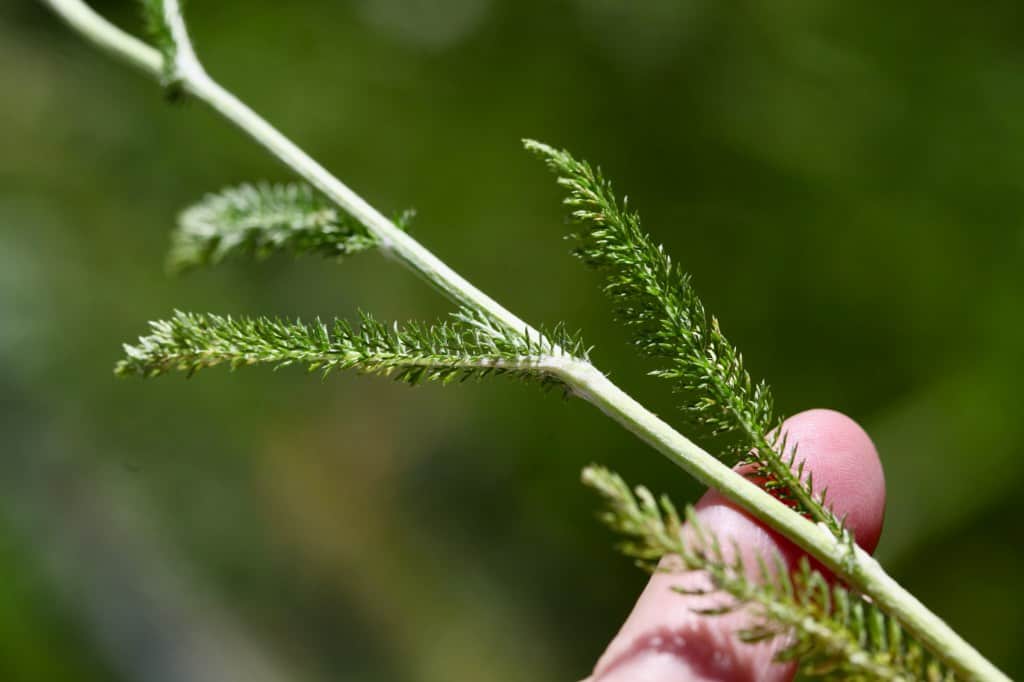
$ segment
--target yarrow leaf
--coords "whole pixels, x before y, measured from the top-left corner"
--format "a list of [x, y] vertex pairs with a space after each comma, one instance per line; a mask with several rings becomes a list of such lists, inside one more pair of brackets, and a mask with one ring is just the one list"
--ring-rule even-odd
[[658, 499], [643, 486], [632, 491], [620, 476], [602, 467], [592, 466], [583, 471], [583, 481], [603, 497], [608, 507], [601, 517], [607, 525], [628, 538], [619, 548], [648, 568], [673, 573], [702, 571], [712, 583], [709, 590], [678, 589], [684, 597], [722, 597], [710, 607], [694, 607], [701, 615], [716, 615], [746, 608], [753, 624], [737, 633], [742, 641], [752, 643], [781, 638], [786, 642], [776, 655], [777, 661], [798, 661], [802, 674], [829, 680], [925, 680], [932, 682], [957, 680], [955, 675], [904, 633], [901, 625], [869, 601], [839, 585], [832, 585], [804, 559], [792, 574], [779, 555], [761, 558], [752, 572], [737, 552], [726, 552], [717, 538], [700, 524], [691, 506], [681, 516], [667, 496]]
[[180, 92], [181, 85], [176, 63], [177, 48], [170, 29], [165, 18], [163, 0], [139, 0], [145, 28], [155, 46], [160, 53], [163, 60], [161, 72], [161, 84], [166, 88], [172, 97], [176, 97]]
[[817, 522], [825, 524], [836, 536], [849, 542], [848, 533], [828, 507], [822, 493], [815, 492], [812, 478], [803, 476], [803, 467], [779, 426], [781, 421], [775, 416], [771, 391], [764, 382], [754, 383], [745, 367], [741, 353], [723, 335], [718, 320], [708, 315], [687, 274], [681, 271], [661, 246], [642, 230], [638, 214], [616, 198], [611, 185], [597, 169], [565, 152], [535, 141], [525, 140], [525, 147], [543, 160], [569, 194], [564, 203], [571, 208], [571, 218], [583, 228], [573, 236], [578, 244], [573, 254], [605, 276], [603, 290], [613, 303], [616, 315], [632, 333], [634, 343], [643, 355], [666, 363], [651, 374], [673, 381], [686, 400], [683, 409], [688, 419], [724, 441], [720, 457], [729, 464], [745, 463], [747, 475], [782, 501]]
[[[182, 212], [173, 236], [168, 262], [171, 271], [180, 271], [201, 266], [216, 264], [233, 255], [243, 255], [261, 258], [282, 250], [297, 254], [313, 254], [338, 258], [374, 248], [376, 241], [357, 221], [342, 213], [311, 187], [305, 184], [262, 184], [244, 184], [207, 195], [203, 200]], [[401, 220], [406, 222], [411, 215], [408, 211]]]
[[194, 314], [177, 311], [170, 319], [150, 323], [150, 333], [140, 338], [136, 345], [124, 345], [125, 357], [115, 367], [116, 375], [150, 377], [180, 370], [190, 375], [204, 368], [225, 364], [233, 368], [266, 363], [276, 368], [297, 365], [325, 374], [347, 369], [391, 377], [408, 385], [428, 381], [448, 382], [497, 375], [507, 375], [538, 382], [545, 387], [563, 385], [557, 374], [560, 364], [585, 356], [586, 351], [577, 335], [567, 334], [560, 328], [538, 339], [500, 331], [484, 318], [463, 310], [455, 320], [434, 325], [415, 323], [388, 326], [362, 312], [357, 326], [341, 319], [328, 324], [318, 320], [311, 324], [267, 318], [234, 318], [227, 316]]

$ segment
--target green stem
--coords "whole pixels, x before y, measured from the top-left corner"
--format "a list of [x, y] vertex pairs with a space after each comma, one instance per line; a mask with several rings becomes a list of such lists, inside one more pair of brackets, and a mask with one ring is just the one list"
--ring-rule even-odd
[[766, 525], [774, 528], [821, 562], [850, 586], [873, 599], [881, 608], [896, 618], [925, 646], [965, 679], [990, 680], [1009, 680], [1005, 675], [889, 575], [873, 557], [856, 545], [850, 546], [838, 540], [825, 524], [815, 524], [796, 513], [726, 466], [653, 414], [616, 386], [594, 367], [584, 363], [576, 363], [562, 379], [575, 391], [703, 483], [720, 491]]
[[[842, 543], [829, 530], [802, 517], [712, 456], [634, 400], [587, 361], [560, 359], [550, 369], [575, 392], [706, 485], [720, 491], [762, 522], [780, 532], [852, 586], [871, 598], [903, 623], [906, 629], [966, 679], [1003, 680], [1009, 679], [885, 572], [873, 558], [858, 547]], [[466, 280], [393, 223], [207, 74], [193, 52], [176, 0], [164, 0], [165, 16], [177, 46], [176, 73], [185, 89], [225, 117], [366, 227], [379, 243], [383, 252], [413, 270], [456, 302], [486, 313], [513, 331], [540, 341], [542, 335]], [[98, 47], [159, 79], [163, 60], [157, 51], [106, 21], [80, 0], [40, 0]]]

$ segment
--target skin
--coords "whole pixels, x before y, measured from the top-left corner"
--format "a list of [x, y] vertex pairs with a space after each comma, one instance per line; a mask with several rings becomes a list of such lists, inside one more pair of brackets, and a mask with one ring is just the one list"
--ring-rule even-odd
[[[742, 644], [733, 634], [748, 624], [747, 615], [741, 611], [715, 617], [695, 615], [692, 608], [714, 604], [714, 597], [683, 596], [669, 589], [673, 586], [698, 587], [708, 584], [701, 574], [672, 575], [661, 572], [653, 576], [626, 621], [597, 664], [589, 682], [788, 682], [795, 675], [795, 666], [773, 662], [773, 655], [785, 642], [766, 642], [755, 645]], [[877, 452], [868, 435], [853, 420], [837, 412], [819, 409], [803, 412], [787, 420], [784, 427], [799, 445], [799, 456], [806, 459], [808, 471], [813, 471], [816, 488], [828, 486], [828, 498], [839, 516], [847, 515], [847, 523], [864, 549], [873, 551], [879, 539], [883, 523], [885, 500], [884, 476]], [[703, 527], [717, 534], [725, 548], [735, 542], [753, 573], [758, 553], [779, 552], [791, 568], [796, 566], [802, 552], [780, 536], [762, 526], [711, 489], [695, 505]]]

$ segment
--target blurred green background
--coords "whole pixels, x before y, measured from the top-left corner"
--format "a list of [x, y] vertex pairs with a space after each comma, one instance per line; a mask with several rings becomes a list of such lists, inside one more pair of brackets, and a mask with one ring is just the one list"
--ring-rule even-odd
[[[1016, 1], [970, 3], [657, 0], [374, 0], [190, 2], [192, 30], [209, 70], [386, 213], [416, 207], [415, 235], [451, 265], [529, 321], [583, 328], [600, 368], [671, 420], [674, 398], [636, 361], [596, 289], [597, 280], [566, 255], [565, 226], [552, 178], [518, 146], [524, 135], [550, 141], [600, 164], [687, 269], [756, 374], [772, 383], [784, 413], [821, 405], [846, 411], [872, 433], [888, 471], [889, 507], [880, 556], [893, 574], [1011, 675], [1024, 675], [1022, 499], [1024, 422], [1018, 396], [1024, 361], [1024, 40]], [[595, 499], [577, 484], [580, 468], [595, 460], [686, 501], [700, 494], [695, 483], [591, 407], [511, 382], [414, 389], [356, 375], [317, 381], [298, 371], [209, 371], [194, 379], [114, 380], [119, 345], [171, 310], [335, 316], [363, 307], [383, 318], [434, 319], [450, 307], [415, 278], [374, 254], [337, 264], [284, 258], [168, 278], [162, 262], [175, 212], [207, 191], [250, 179], [288, 180], [289, 174], [199, 103], [168, 105], [155, 85], [91, 48], [32, 0], [4, 0], [0, 8], [0, 674], [0, 680], [529, 680], [582, 678], [622, 620], [646, 578], [610, 549], [610, 536], [594, 521]], [[110, 0], [93, 5], [128, 29], [139, 24], [132, 2]]]

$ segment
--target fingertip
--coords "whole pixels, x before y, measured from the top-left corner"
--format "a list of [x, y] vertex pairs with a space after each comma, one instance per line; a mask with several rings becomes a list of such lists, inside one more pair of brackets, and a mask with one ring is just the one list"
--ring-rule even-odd
[[[645, 680], [656, 682], [673, 679], [708, 680], [790, 680], [794, 667], [773, 662], [777, 642], [765, 642], [755, 645], [738, 645], [733, 632], [743, 627], [747, 615], [740, 611], [709, 620], [693, 613], [693, 599], [673, 593], [672, 586], [699, 587], [708, 580], [698, 573], [672, 574], [662, 573], [654, 575], [623, 627], [595, 668], [594, 681]], [[812, 472], [816, 491], [828, 490], [827, 503], [847, 524], [864, 550], [873, 551], [881, 534], [885, 504], [885, 480], [876, 448], [864, 430], [852, 419], [834, 410], [814, 409], [793, 416], [781, 426], [789, 435], [789, 445], [798, 444], [797, 461], [805, 461], [805, 475]], [[749, 573], [757, 570], [758, 557], [768, 557], [778, 551], [791, 566], [802, 553], [785, 538], [762, 526], [716, 491], [709, 491], [696, 505], [702, 526], [716, 535], [725, 548], [739, 548]]]
[[[886, 490], [883, 470], [876, 448], [868, 435], [858, 423], [844, 414], [830, 409], [813, 409], [793, 415], [783, 423], [782, 430], [788, 434], [788, 447], [797, 446], [797, 462], [804, 462], [804, 479], [813, 474], [814, 489], [817, 494], [826, 493], [826, 503], [854, 534], [858, 544], [868, 552], [873, 552], [881, 536], [884, 519]], [[735, 506], [717, 491], [709, 490], [695, 505], [699, 510], [720, 505]], [[795, 556], [799, 552], [786, 552]]]
[[840, 518], [845, 518], [859, 545], [868, 552], [873, 552], [881, 536], [884, 520], [886, 489], [883, 469], [876, 447], [864, 429], [854, 420], [842, 413], [827, 409], [813, 409], [798, 414], [785, 421], [782, 428], [790, 434], [790, 443], [798, 443], [797, 460], [805, 460], [805, 470], [813, 473], [815, 490], [819, 492], [827, 490], [826, 502]]

